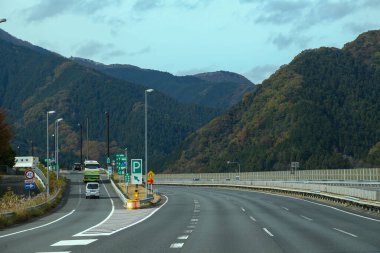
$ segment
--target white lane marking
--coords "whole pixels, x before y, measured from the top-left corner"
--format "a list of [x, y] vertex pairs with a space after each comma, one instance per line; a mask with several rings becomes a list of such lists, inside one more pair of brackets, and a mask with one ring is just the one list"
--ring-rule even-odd
[[332, 228], [335, 230], [345, 234], [356, 238], [357, 237], [359, 237], [357, 235], [347, 232], [343, 230], [336, 228]]
[[170, 245], [170, 248], [183, 248], [181, 247], [185, 244], [183, 243], [174, 243]]
[[104, 187], [111, 202], [112, 208], [111, 207], [111, 212], [109, 214], [104, 220], [97, 224], [83, 231], [78, 233], [79, 234], [72, 235], [75, 236], [81, 236], [81, 234], [85, 233], [90, 230], [96, 227], [101, 225], [111, 218], [112, 214], [113, 214], [115, 209], [113, 200], [112, 199], [106, 187], [104, 185]]
[[274, 236], [267, 228], [263, 228], [263, 229], [269, 236], [273, 237]]
[[194, 231], [192, 230], [185, 230], [184, 233], [189, 234], [190, 234]]
[[197, 219], [191, 219], [191, 222], [197, 222], [199, 220]]
[[63, 240], [51, 245], [52, 246], [72, 246], [83, 245], [87, 245], [91, 243], [96, 241], [98, 239], [88, 239], [84, 240]]
[[188, 228], [195, 228], [197, 226], [191, 225], [189, 226], [186, 227]]
[[302, 215], [299, 216], [309, 221], [313, 221], [313, 219]]
[[245, 211], [245, 210], [242, 206], [241, 209], [244, 213]]
[[51, 222], [47, 223], [46, 224], [31, 228], [27, 229], [12, 233], [0, 236], [0, 238], [2, 238], [17, 234], [25, 232], [30, 231], [47, 226], [57, 222], [65, 218], [75, 212], [75, 209], [73, 210], [69, 213]]
[[256, 222], [256, 219], [254, 217], [250, 216], [249, 217], [251, 220]]
[[152, 215], [163, 207], [168, 201], [168, 197], [165, 195], [163, 195], [166, 199], [165, 203], [163, 204], [158, 208], [148, 215], [142, 219], [135, 222], [131, 224], [116, 230], [110, 233], [106, 233], [90, 234], [85, 234], [85, 232], [89, 230], [90, 229], [88, 229], [77, 234], [73, 235], [73, 237], [82, 236], [108, 236], [123, 230], [138, 224], [139, 223], [140, 223], [152, 216]]
[[60, 252], [55, 251], [53, 252], [35, 252], [38, 253], [71, 253], [71, 251], [58, 251]]
[[195, 212], [200, 212], [200, 210], [198, 209], [196, 210], [193, 211]]
[[189, 235], [183, 235], [176, 238], [180, 240], [184, 240], [188, 239]]
[[280, 207], [283, 209], [287, 211], [289, 211], [289, 209], [285, 207]]
[[346, 211], [342, 210], [338, 208], [323, 204], [318, 203], [303, 199], [301, 199], [293, 197], [276, 194], [271, 193], [259, 192], [255, 191], [255, 192], [264, 194], [276, 196], [280, 197], [293, 199], [310, 203], [312, 204], [321, 206], [326, 207], [332, 209], [336, 211], [342, 212], [347, 214], [365, 219], [377, 222], [380, 222], [380, 220], [364, 216]]

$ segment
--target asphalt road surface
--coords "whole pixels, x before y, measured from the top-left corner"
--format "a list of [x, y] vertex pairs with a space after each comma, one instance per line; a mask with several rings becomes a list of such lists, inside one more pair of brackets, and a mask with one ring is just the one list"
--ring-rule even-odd
[[100, 199], [85, 199], [81, 174], [70, 174], [71, 184], [70, 194], [66, 203], [54, 213], [26, 224], [0, 231], [0, 252], [163, 252], [262, 252], [266, 253], [277, 252], [350, 252], [354, 253], [365, 252], [380, 252], [380, 220], [349, 212], [325, 205], [293, 198], [250, 191], [196, 187], [158, 186], [159, 191], [165, 195], [162, 205], [156, 208], [134, 211], [126, 211], [107, 180], [103, 180]]

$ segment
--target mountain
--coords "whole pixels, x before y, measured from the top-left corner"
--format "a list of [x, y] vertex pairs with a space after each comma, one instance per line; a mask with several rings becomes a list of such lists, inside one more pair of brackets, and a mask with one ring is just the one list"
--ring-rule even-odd
[[[111, 153], [122, 152], [128, 147], [128, 154], [130, 158], [144, 158], [144, 95], [145, 87], [111, 77], [89, 68], [83, 66], [71, 60], [45, 50], [42, 51], [30, 44], [16, 43], [18, 40], [0, 30], [0, 38], [8, 37], [8, 39], [0, 39], [0, 107], [4, 108], [7, 114], [7, 121], [12, 127], [14, 148], [19, 146], [18, 155], [31, 154], [31, 140], [35, 147], [35, 152], [42, 160], [46, 155], [46, 112], [53, 109], [57, 113], [49, 116], [49, 134], [54, 133], [54, 120], [61, 117], [65, 119], [60, 123], [61, 162], [68, 165], [79, 160], [79, 122], [84, 126], [83, 139], [86, 140], [86, 118], [89, 118], [89, 157], [104, 163], [106, 150], [106, 124], [105, 111], [109, 112], [110, 118], [110, 127]], [[160, 92], [156, 91], [148, 95], [148, 151], [150, 168], [156, 170], [161, 167], [163, 159], [189, 134], [218, 114], [218, 110], [192, 105], [182, 104]], [[86, 145], [83, 150], [86, 157], [87, 149]], [[53, 143], [53, 137], [50, 141], [52, 151]]]
[[209, 73], [205, 73], [192, 76], [176, 76], [169, 73], [155, 70], [144, 69], [131, 65], [113, 64], [107, 65], [89, 60], [76, 57], [71, 57], [72, 60], [84, 66], [92, 68], [110, 76], [123, 80], [153, 88], [181, 102], [220, 109], [225, 109], [230, 107], [240, 101], [242, 97], [245, 93], [254, 91], [255, 85], [243, 76], [231, 72], [221, 71]]
[[194, 76], [208, 82], [219, 83], [227, 82], [239, 84], [244, 85], [253, 85], [253, 83], [243, 76], [232, 72], [224, 71], [217, 71], [215, 72], [207, 72], [194, 75], [192, 76]]
[[243, 171], [276, 170], [288, 170], [292, 161], [299, 161], [301, 169], [342, 168], [361, 166], [380, 165], [380, 59], [380, 30], [363, 33], [354, 41], [345, 45], [343, 49], [325, 47], [317, 49], [303, 51], [288, 64], [281, 67], [269, 78], [259, 85], [255, 93], [247, 94], [241, 102], [194, 133], [175, 151], [165, 165], [166, 171], [185, 172], [206, 172], [229, 171], [234, 170], [225, 161], [238, 161]]

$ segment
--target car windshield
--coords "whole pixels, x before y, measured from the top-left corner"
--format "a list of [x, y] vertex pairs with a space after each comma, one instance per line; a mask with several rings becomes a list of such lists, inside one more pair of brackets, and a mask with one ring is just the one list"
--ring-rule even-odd
[[85, 167], [89, 169], [98, 169], [99, 167], [99, 165], [97, 164], [86, 164], [86, 166]]
[[99, 187], [99, 185], [97, 184], [88, 184], [87, 187], [89, 189], [98, 189]]

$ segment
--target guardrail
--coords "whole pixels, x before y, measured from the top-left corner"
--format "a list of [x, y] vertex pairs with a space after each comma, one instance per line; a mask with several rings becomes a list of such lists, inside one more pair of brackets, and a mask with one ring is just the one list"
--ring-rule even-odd
[[226, 187], [250, 189], [265, 191], [271, 191], [289, 194], [293, 194], [317, 198], [326, 199], [331, 201], [354, 205], [361, 207], [364, 209], [374, 211], [380, 213], [380, 192], [365, 189], [361, 189], [338, 186], [330, 185], [288, 182], [262, 181], [221, 181], [209, 180], [211, 181], [173, 180], [157, 180], [155, 184], [162, 185], [198, 186], [213, 187]]
[[[357, 168], [357, 169], [313, 170], [301, 170], [295, 171], [293, 175], [290, 171], [250, 172], [240, 172], [240, 180], [262, 181], [279, 180], [285, 181], [312, 180], [322, 180], [365, 181], [380, 181], [380, 168]], [[211, 180], [221, 180], [230, 179], [232, 180], [239, 176], [239, 172], [230, 172], [226, 173], [198, 173], [176, 174], [155, 174], [155, 180], [186, 180], [190, 179]]]

